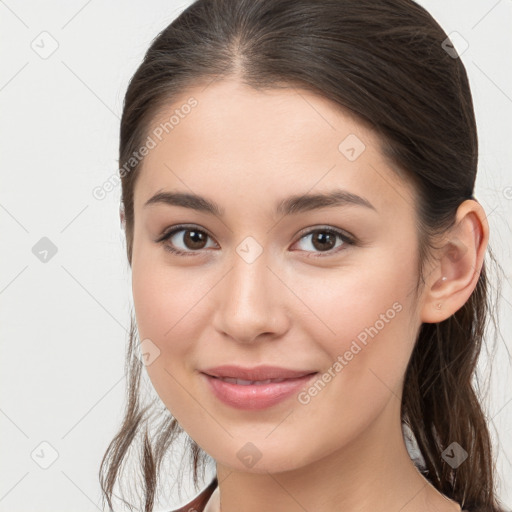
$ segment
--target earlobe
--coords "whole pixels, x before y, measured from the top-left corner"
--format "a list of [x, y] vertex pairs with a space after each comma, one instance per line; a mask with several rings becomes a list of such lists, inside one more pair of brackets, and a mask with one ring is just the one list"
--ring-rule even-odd
[[476, 200], [467, 200], [460, 205], [457, 211], [455, 226], [444, 236], [445, 243], [437, 250], [436, 265], [431, 269], [429, 277], [426, 282], [421, 312], [421, 321], [425, 323], [437, 323], [446, 319], [462, 307], [470, 297], [477, 283], [482, 267], [489, 236], [489, 229], [484, 210]]

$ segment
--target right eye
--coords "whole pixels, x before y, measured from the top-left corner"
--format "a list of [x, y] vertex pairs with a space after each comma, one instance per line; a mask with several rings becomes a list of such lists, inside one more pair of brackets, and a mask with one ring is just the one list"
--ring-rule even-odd
[[[205, 248], [205, 243], [210, 236], [208, 233], [194, 226], [185, 226], [181, 225], [175, 227], [163, 235], [157, 242], [163, 243], [165, 250], [177, 255], [184, 256], [188, 256], [197, 255], [199, 251]], [[181, 241], [182, 247], [176, 248], [176, 244], [179, 244]], [[173, 243], [166, 243], [170, 241]]]

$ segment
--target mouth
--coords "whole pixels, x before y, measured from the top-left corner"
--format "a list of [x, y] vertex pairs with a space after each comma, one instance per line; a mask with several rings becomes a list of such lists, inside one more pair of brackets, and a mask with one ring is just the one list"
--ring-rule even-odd
[[299, 370], [281, 367], [266, 365], [261, 365], [256, 367], [250, 368], [234, 365], [223, 365], [202, 370], [202, 372], [212, 377], [223, 379], [237, 379], [241, 384], [245, 383], [254, 383], [270, 381], [280, 381], [288, 379], [299, 378], [316, 372], [316, 370]]
[[283, 382], [287, 380], [292, 380], [283, 378], [279, 379], [254, 380], [246, 380], [227, 377], [217, 377], [209, 375], [210, 377], [234, 384], [247, 386], [248, 385], [263, 385], [271, 383], [278, 383]]
[[241, 378], [226, 376], [217, 376], [209, 374], [205, 372], [201, 372], [201, 376], [206, 382], [208, 388], [218, 400], [227, 405], [238, 409], [249, 410], [262, 410], [276, 405], [290, 398], [308, 385], [319, 372], [294, 372], [297, 373], [302, 373], [302, 375], [287, 378], [283, 377], [252, 380]]

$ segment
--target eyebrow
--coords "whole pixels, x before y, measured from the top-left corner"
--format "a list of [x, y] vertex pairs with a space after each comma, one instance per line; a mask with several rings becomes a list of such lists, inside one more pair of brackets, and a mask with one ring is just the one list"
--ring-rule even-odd
[[[377, 211], [375, 207], [366, 199], [357, 195], [341, 189], [336, 189], [326, 193], [293, 195], [281, 200], [275, 205], [275, 214], [285, 216], [328, 207], [338, 207], [354, 205], [364, 207], [372, 210]], [[167, 192], [163, 191], [157, 193], [144, 203], [144, 208], [150, 205], [159, 204], [163, 204], [173, 206], [179, 206], [214, 215], [220, 217], [224, 217], [224, 210], [215, 202], [202, 196], [191, 193], [173, 192]]]

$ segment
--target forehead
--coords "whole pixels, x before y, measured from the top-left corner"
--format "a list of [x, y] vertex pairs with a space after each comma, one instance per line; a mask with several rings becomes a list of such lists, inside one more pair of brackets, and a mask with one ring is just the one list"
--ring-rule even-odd
[[321, 190], [342, 186], [355, 193], [364, 193], [374, 196], [374, 201], [384, 206], [391, 201], [405, 201], [404, 209], [413, 203], [411, 185], [393, 170], [381, 152], [380, 141], [374, 132], [350, 113], [329, 100], [309, 91], [290, 87], [260, 91], [235, 81], [221, 81], [189, 89], [160, 111], [151, 124], [147, 135], [153, 139], [154, 147], [144, 156], [135, 193], [136, 209], [158, 190], [178, 189], [211, 196], [214, 192], [235, 191], [240, 195], [258, 196], [258, 204], [262, 205], [270, 196], [277, 197], [290, 193], [305, 193], [310, 189]]

